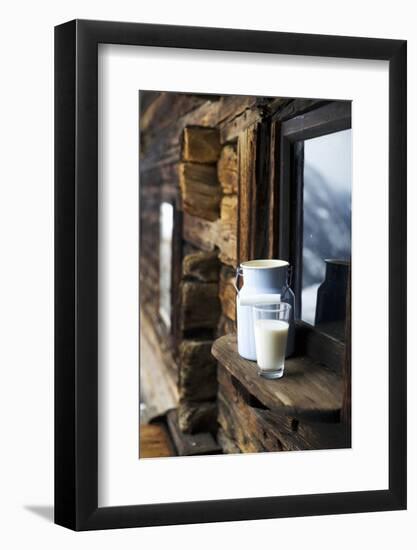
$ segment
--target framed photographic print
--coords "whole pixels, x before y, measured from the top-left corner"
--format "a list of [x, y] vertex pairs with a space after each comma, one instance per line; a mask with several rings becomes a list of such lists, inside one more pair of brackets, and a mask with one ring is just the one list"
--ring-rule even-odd
[[77, 20], [55, 27], [55, 228], [56, 286], [55, 403], [55, 522], [72, 529], [81, 530], [393, 510], [406, 508], [406, 41]]

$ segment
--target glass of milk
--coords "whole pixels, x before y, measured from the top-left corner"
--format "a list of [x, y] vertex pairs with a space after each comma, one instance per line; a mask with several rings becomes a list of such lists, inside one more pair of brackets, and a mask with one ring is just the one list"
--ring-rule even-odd
[[253, 306], [254, 326], [255, 342], [257, 361], [260, 375], [270, 379], [281, 378], [284, 372], [284, 365], [291, 309], [291, 305], [287, 303], [282, 302], [274, 304], [258, 304]]

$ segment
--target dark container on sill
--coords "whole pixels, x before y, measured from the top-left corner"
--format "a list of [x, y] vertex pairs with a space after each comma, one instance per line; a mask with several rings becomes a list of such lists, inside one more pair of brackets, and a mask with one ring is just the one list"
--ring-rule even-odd
[[349, 261], [334, 259], [325, 259], [326, 267], [325, 280], [319, 287], [317, 293], [317, 301], [315, 321], [315, 325], [339, 324], [344, 323], [346, 316], [346, 300], [348, 277], [350, 265]]

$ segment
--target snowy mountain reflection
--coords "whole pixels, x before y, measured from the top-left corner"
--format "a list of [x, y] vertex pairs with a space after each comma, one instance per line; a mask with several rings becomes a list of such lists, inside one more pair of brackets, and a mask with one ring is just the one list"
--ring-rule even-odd
[[351, 188], [337, 187], [316, 168], [306, 162], [304, 166], [304, 215], [303, 238], [303, 265], [302, 288], [302, 320], [314, 325], [316, 311], [317, 291], [320, 284], [324, 281], [326, 268], [325, 259], [332, 258], [343, 260], [350, 260], [351, 252]]

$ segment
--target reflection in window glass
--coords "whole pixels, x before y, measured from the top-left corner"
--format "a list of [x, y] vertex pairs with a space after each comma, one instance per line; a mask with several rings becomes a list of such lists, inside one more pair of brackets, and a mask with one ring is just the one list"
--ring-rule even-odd
[[173, 205], [164, 201], [160, 206], [160, 237], [159, 260], [159, 312], [162, 319], [168, 328], [171, 326], [171, 284], [172, 262], [172, 247], [173, 225]]
[[348, 267], [351, 256], [351, 208], [352, 162], [351, 129], [304, 141], [303, 242], [302, 256], [303, 260], [302, 279], [302, 305], [301, 318], [311, 324], [321, 325], [342, 339], [344, 331], [346, 287]]

